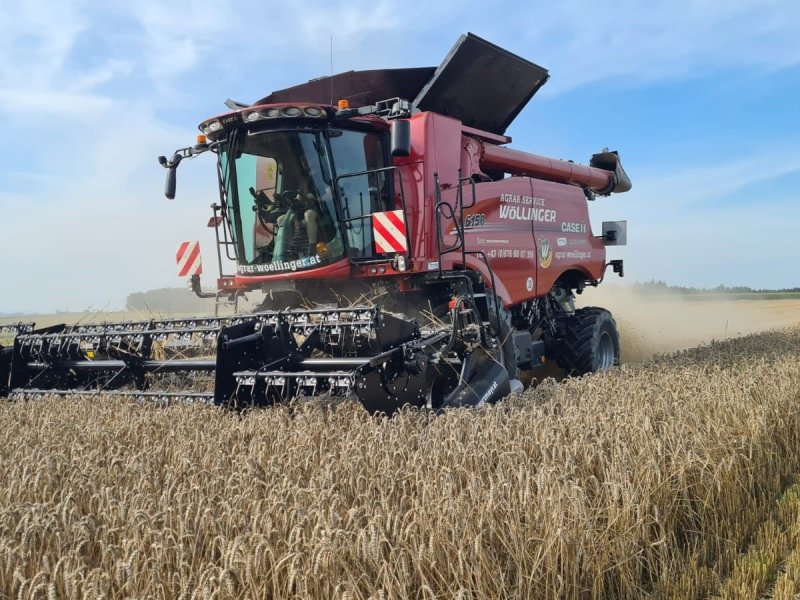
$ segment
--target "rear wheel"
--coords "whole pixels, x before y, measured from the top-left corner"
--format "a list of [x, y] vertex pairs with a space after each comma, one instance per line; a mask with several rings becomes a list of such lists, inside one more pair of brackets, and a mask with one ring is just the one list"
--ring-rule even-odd
[[572, 375], [582, 375], [611, 368], [620, 364], [620, 350], [619, 337], [616, 324], [609, 311], [595, 306], [576, 310], [566, 321], [566, 328], [559, 344], [556, 359], [559, 365]]

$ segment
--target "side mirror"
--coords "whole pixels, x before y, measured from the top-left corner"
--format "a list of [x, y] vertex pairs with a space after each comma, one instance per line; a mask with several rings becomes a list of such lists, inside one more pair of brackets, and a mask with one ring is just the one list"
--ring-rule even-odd
[[176, 188], [176, 169], [173, 167], [168, 169], [165, 187], [165, 195], [167, 199], [172, 200], [175, 198]]
[[176, 188], [176, 174], [177, 166], [182, 158], [177, 152], [167, 164], [158, 159], [167, 170], [167, 173], [165, 187], [165, 194], [166, 198], [172, 200], [175, 198]]
[[394, 157], [406, 157], [410, 155], [411, 149], [411, 138], [410, 121], [403, 119], [396, 119], [391, 122], [391, 155]]
[[165, 156], [159, 156], [158, 159], [159, 164], [167, 169], [167, 174], [165, 186], [165, 194], [166, 198], [171, 200], [175, 198], [176, 184], [176, 170], [180, 162], [185, 158], [190, 158], [200, 154], [210, 149], [210, 145], [203, 143], [199, 143], [193, 147], [186, 148], [178, 150], [174, 153], [170, 160], [167, 160]]

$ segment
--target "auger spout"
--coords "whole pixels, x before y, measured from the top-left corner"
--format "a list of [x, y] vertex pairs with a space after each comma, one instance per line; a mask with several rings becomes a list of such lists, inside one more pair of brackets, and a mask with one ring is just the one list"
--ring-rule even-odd
[[592, 156], [589, 166], [525, 152], [510, 148], [485, 143], [481, 143], [482, 149], [480, 164], [483, 169], [504, 172], [516, 175], [536, 177], [560, 183], [579, 185], [602, 195], [629, 191], [632, 187], [630, 179], [622, 167], [618, 153], [606, 150]]

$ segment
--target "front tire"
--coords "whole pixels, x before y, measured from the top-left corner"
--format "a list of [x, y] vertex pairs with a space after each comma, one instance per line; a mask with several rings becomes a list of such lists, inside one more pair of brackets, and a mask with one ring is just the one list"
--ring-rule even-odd
[[571, 375], [582, 375], [608, 369], [620, 365], [620, 349], [619, 336], [615, 321], [608, 310], [596, 307], [579, 308], [566, 321], [566, 327], [558, 348], [556, 362]]

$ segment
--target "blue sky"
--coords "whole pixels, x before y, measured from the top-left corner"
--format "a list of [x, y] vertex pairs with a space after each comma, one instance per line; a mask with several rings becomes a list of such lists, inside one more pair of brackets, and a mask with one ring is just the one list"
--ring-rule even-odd
[[800, 3], [795, 1], [679, 0], [660, 4], [620, 0], [612, 4], [582, 1], [520, 3], [463, 1], [426, 5], [424, 14], [408, 3], [354, 0], [321, 2], [197, 1], [183, 3], [143, 0], [133, 3], [69, 0], [32, 2], [0, 1], [0, 117], [6, 141], [0, 150], [0, 234], [5, 248], [0, 289], [0, 312], [121, 308], [129, 292], [184, 284], [175, 274], [174, 253], [179, 241], [201, 239], [208, 286], [216, 278], [211, 232], [204, 227], [217, 196], [213, 161], [207, 155], [180, 165], [177, 200], [163, 199], [164, 174], [155, 157], [192, 143], [200, 120], [225, 111], [225, 98], [252, 101], [271, 91], [329, 73], [332, 36], [335, 70], [437, 65], [461, 33], [471, 31], [548, 68], [552, 78], [509, 129], [515, 148], [583, 162], [604, 146], [619, 150], [635, 187], [630, 193], [597, 200], [591, 207], [595, 225], [608, 218], [629, 220], [628, 248], [612, 250], [612, 257], [625, 258], [628, 278], [697, 286], [740, 285], [774, 288], [800, 286], [800, 36]]

